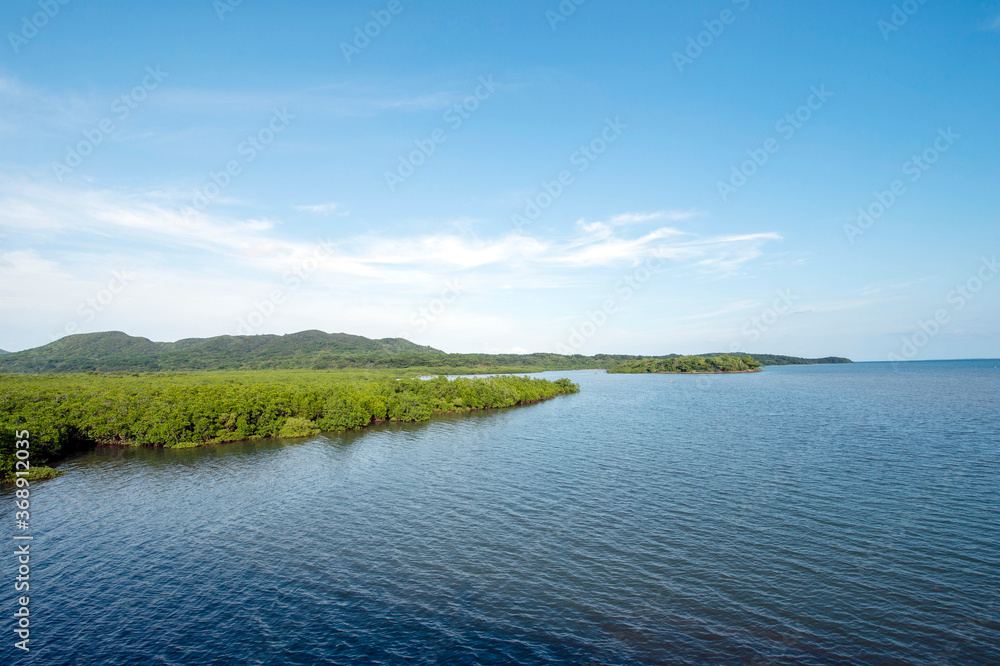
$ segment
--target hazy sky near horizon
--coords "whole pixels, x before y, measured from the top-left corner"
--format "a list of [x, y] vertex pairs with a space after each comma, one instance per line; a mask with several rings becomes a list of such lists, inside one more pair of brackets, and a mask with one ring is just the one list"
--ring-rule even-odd
[[659, 354], [733, 350], [874, 360], [1000, 357], [1000, 152], [1000, 2], [849, 0], [837, 3], [600, 1], [278, 2], [262, 0], [182, 0], [166, 3], [9, 0], [0, 10], [0, 348], [13, 351], [41, 345], [72, 332], [119, 330], [157, 340], [243, 333], [288, 333], [308, 329], [410, 339], [454, 352], [558, 351]]

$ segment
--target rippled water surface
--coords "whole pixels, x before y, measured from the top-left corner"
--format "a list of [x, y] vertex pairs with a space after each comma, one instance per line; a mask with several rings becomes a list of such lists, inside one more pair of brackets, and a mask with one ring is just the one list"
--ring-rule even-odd
[[[66, 476], [33, 486], [32, 651], [25, 664], [512, 663], [1000, 663], [1000, 361], [769, 368], [763, 373], [731, 376], [607, 375], [600, 372], [546, 373], [574, 378], [582, 393], [522, 408], [296, 441], [260, 442], [194, 450], [100, 450], [65, 463]], [[13, 521], [10, 491], [0, 497], [8, 545]], [[13, 655], [13, 632], [5, 629], [2, 655]], [[4, 582], [15, 576], [10, 555], [2, 559]], [[3, 582], [5, 610], [11, 608], [11, 586]]]

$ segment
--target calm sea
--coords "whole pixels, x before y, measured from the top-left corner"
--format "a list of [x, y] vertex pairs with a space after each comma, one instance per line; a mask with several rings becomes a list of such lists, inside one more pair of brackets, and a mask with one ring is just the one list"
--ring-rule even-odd
[[[43, 664], [521, 663], [1000, 664], [1000, 361], [769, 368], [758, 374], [717, 376], [607, 375], [601, 372], [545, 373], [574, 379], [583, 392], [527, 407], [297, 441], [256, 442], [193, 450], [99, 450], [64, 463], [67, 475], [32, 488], [31, 653], [26, 658], [13, 650], [14, 557], [2, 556], [3, 662]], [[13, 543], [13, 497], [4, 490], [0, 506], [7, 544]]]

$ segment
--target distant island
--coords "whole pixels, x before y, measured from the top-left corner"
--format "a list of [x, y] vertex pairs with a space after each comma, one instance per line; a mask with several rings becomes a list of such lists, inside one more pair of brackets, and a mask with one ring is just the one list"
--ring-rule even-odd
[[[108, 332], [72, 335], [43, 346], [19, 352], [0, 355], [0, 373], [154, 372], [173, 371], [306, 369], [312, 370], [381, 369], [399, 371], [418, 370], [426, 374], [469, 374], [507, 372], [535, 372], [548, 370], [615, 369], [632, 362], [649, 362], [696, 357], [679, 355], [649, 356], [600, 354], [592, 356], [545, 353], [515, 354], [453, 354], [398, 338], [374, 340], [360, 336], [311, 330], [287, 335], [225, 336], [186, 339], [175, 342], [157, 342], [119, 332]], [[851, 363], [847, 358], [830, 357], [813, 359], [765, 354], [728, 354], [721, 352], [697, 355], [701, 358], [731, 357], [754, 361], [763, 366], [838, 363]]]
[[644, 359], [626, 362], [608, 369], [607, 373], [618, 374], [671, 373], [737, 373], [758, 372], [762, 371], [762, 363], [749, 356], [719, 355], [721, 356], [681, 356], [669, 358]]

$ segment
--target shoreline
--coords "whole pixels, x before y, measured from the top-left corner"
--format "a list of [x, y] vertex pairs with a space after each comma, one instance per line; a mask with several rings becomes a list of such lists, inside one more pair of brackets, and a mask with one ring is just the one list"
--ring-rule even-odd
[[[603, 371], [607, 374], [742, 374], [754, 372], [762, 372], [767, 365], [758, 368], [749, 370], [715, 371], [710, 372], [702, 371], [683, 371], [679, 370], [673, 371], [630, 372], [621, 372], [606, 368], [583, 368], [575, 370], [564, 370], [568, 372], [593, 371]], [[546, 370], [541, 372], [560, 372], [563, 370]], [[539, 374], [537, 373], [527, 373], [530, 374]]]
[[744, 374], [762, 372], [764, 368], [755, 368], [757, 369], [741, 370], [711, 371], [686, 371], [682, 370], [670, 371], [657, 371], [635, 372], [614, 372], [608, 371], [607, 374], [659, 374], [682, 375], [719, 374]]
[[289, 439], [355, 430], [387, 422], [420, 422], [455, 413], [523, 406], [580, 391], [578, 386], [564, 377], [553, 380], [510, 375], [450, 379], [440, 376], [428, 380], [323, 372], [285, 374], [265, 371], [250, 373], [203, 373], [119, 376], [83, 375], [9, 376], [0, 394], [0, 402], [7, 408], [0, 421], [0, 476], [13, 478], [15, 469], [14, 441], [3, 433], [13, 433], [15, 426], [32, 431], [33, 466], [51, 465], [96, 446], [110, 447], [193, 448], [276, 437]]
[[286, 440], [305, 439], [326, 434], [337, 434], [349, 432], [361, 432], [373, 426], [380, 426], [389, 424], [422, 423], [433, 421], [435, 417], [465, 414], [481, 411], [495, 411], [515, 408], [552, 400], [568, 394], [557, 394], [547, 397], [520, 402], [507, 406], [496, 406], [472, 407], [465, 409], [434, 411], [430, 418], [421, 420], [389, 419], [373, 419], [366, 424], [355, 428], [349, 428], [330, 430], [321, 430], [317, 433], [295, 436], [264, 436], [236, 439], [227, 439], [207, 440], [199, 442], [183, 442], [179, 444], [170, 445], [161, 443], [139, 444], [134, 444], [122, 442], [105, 442], [95, 441], [93, 446], [88, 448], [103, 447], [123, 449], [134, 448], [165, 449], [187, 449], [248, 442], [256, 442], [272, 439], [282, 439]]
[[[269, 433], [248, 436], [230, 437], [224, 436], [173, 442], [161, 441], [136, 441], [123, 432], [105, 432], [103, 436], [77, 435], [72, 442], [66, 442], [61, 450], [55, 451], [44, 457], [37, 466], [33, 466], [28, 477], [29, 481], [40, 481], [54, 478], [64, 473], [55, 467], [71, 457], [99, 448], [122, 449], [142, 448], [153, 449], [183, 449], [204, 448], [229, 444], [248, 443], [271, 439], [306, 439], [326, 434], [337, 434], [363, 431], [371, 427], [395, 423], [418, 423], [432, 421], [438, 418], [475, 412], [517, 408], [542, 402], [578, 392], [579, 388], [570, 382], [560, 384], [546, 380], [531, 379], [531, 383], [542, 381], [551, 385], [550, 394], [537, 397], [527, 396], [510, 404], [483, 404], [472, 406], [447, 405], [445, 409], [430, 407], [430, 397], [424, 396], [418, 401], [427, 411], [405, 412], [399, 417], [383, 417], [370, 414], [368, 421], [356, 420], [352, 426], [349, 421], [341, 421], [346, 427], [323, 428], [318, 421], [290, 415], [284, 419], [284, 425], [294, 426], [282, 433], [283, 426]], [[4, 469], [0, 481], [0, 487], [5, 487], [18, 481], [12, 469]], [[484, 400], [496, 399], [500, 396], [495, 395]], [[216, 413], [215, 418], [226, 415]], [[469, 380], [477, 383], [484, 380]]]

